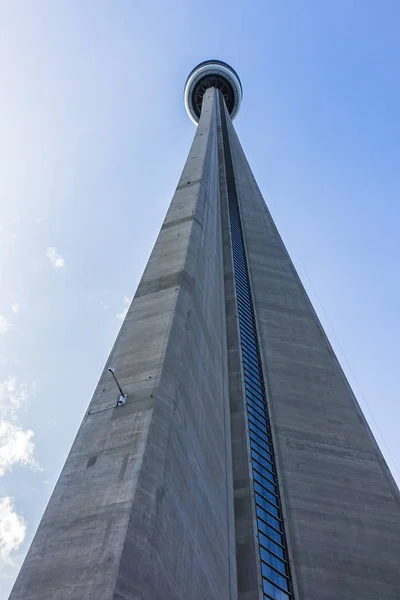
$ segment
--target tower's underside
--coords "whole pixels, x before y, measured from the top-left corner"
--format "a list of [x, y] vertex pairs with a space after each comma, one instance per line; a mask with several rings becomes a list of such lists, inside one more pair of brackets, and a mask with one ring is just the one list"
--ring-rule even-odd
[[[261, 600], [398, 600], [400, 591], [400, 507], [398, 491], [296, 273], [254, 179], [235, 132], [220, 91], [210, 87], [204, 94], [200, 120], [184, 170], [143, 276], [9, 600]], [[117, 397], [107, 368], [113, 366], [128, 397], [125, 406], [115, 407]]]

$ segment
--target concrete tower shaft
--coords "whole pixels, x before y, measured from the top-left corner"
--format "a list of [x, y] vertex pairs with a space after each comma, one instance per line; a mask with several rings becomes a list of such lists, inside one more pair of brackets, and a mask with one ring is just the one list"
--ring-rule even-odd
[[[400, 587], [400, 495], [297, 274], [256, 183], [232, 123], [243, 97], [239, 78], [227, 64], [209, 60], [191, 71], [184, 92], [189, 115], [198, 126], [184, 169], [140, 283], [14, 587], [9, 600], [307, 600], [398, 600]], [[116, 405], [119, 395], [107, 370], [113, 367], [126, 397], [126, 404]]]

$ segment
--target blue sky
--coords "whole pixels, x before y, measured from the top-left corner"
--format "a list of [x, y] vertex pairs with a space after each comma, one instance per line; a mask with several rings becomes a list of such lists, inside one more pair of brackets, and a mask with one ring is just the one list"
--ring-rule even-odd
[[237, 70], [243, 83], [244, 97], [236, 128], [257, 179], [296, 266], [396, 480], [400, 481], [400, 445], [398, 440], [400, 372], [399, 193], [400, 152], [399, 5], [394, 1], [305, 0], [211, 2], [94, 0], [3, 0], [0, 9], [0, 70], [2, 78], [0, 101], [0, 279], [0, 600], [5, 600], [42, 514], [121, 323], [121, 316], [134, 292], [171, 199], [194, 134], [194, 127], [185, 114], [182, 95], [186, 76], [195, 64], [210, 57], [225, 60]]

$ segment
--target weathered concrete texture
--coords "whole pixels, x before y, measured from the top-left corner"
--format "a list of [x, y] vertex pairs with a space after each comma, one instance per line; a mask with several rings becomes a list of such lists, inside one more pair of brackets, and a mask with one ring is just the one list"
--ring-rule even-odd
[[297, 590], [296, 600], [395, 600], [400, 597], [400, 511], [399, 492], [387, 467], [297, 275], [256, 184], [229, 118], [229, 126], [236, 181], [251, 277], [256, 315], [266, 379], [269, 386], [269, 403], [273, 426], [292, 568]]
[[[228, 396], [221, 229], [219, 206], [217, 147], [214, 90], [206, 93], [201, 120], [179, 184], [136, 294], [23, 566], [9, 600], [205, 600], [233, 600], [237, 599], [231, 475], [229, 400]], [[110, 366], [114, 367], [128, 398], [126, 406], [114, 408], [117, 398], [114, 383], [105, 370]]]

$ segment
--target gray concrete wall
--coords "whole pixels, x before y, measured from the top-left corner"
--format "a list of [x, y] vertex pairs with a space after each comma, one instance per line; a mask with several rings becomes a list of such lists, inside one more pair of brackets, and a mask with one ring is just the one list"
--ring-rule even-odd
[[269, 403], [276, 443], [277, 458], [292, 566], [297, 592], [295, 600], [398, 600], [400, 596], [400, 511], [399, 492], [387, 467], [297, 275], [253, 177], [232, 125], [229, 119], [231, 144], [254, 297], [255, 310], [261, 345], [266, 383], [269, 387]]
[[[204, 103], [202, 117], [179, 184], [142, 279], [38, 530], [11, 594], [10, 600], [159, 600], [236, 600], [235, 548], [233, 525], [233, 497], [229, 480], [231, 468], [223, 280], [222, 275], [222, 248], [219, 206], [214, 92], [210, 90]], [[115, 387], [106, 370], [109, 365], [114, 367], [128, 398], [126, 406], [114, 408], [117, 398]]]

